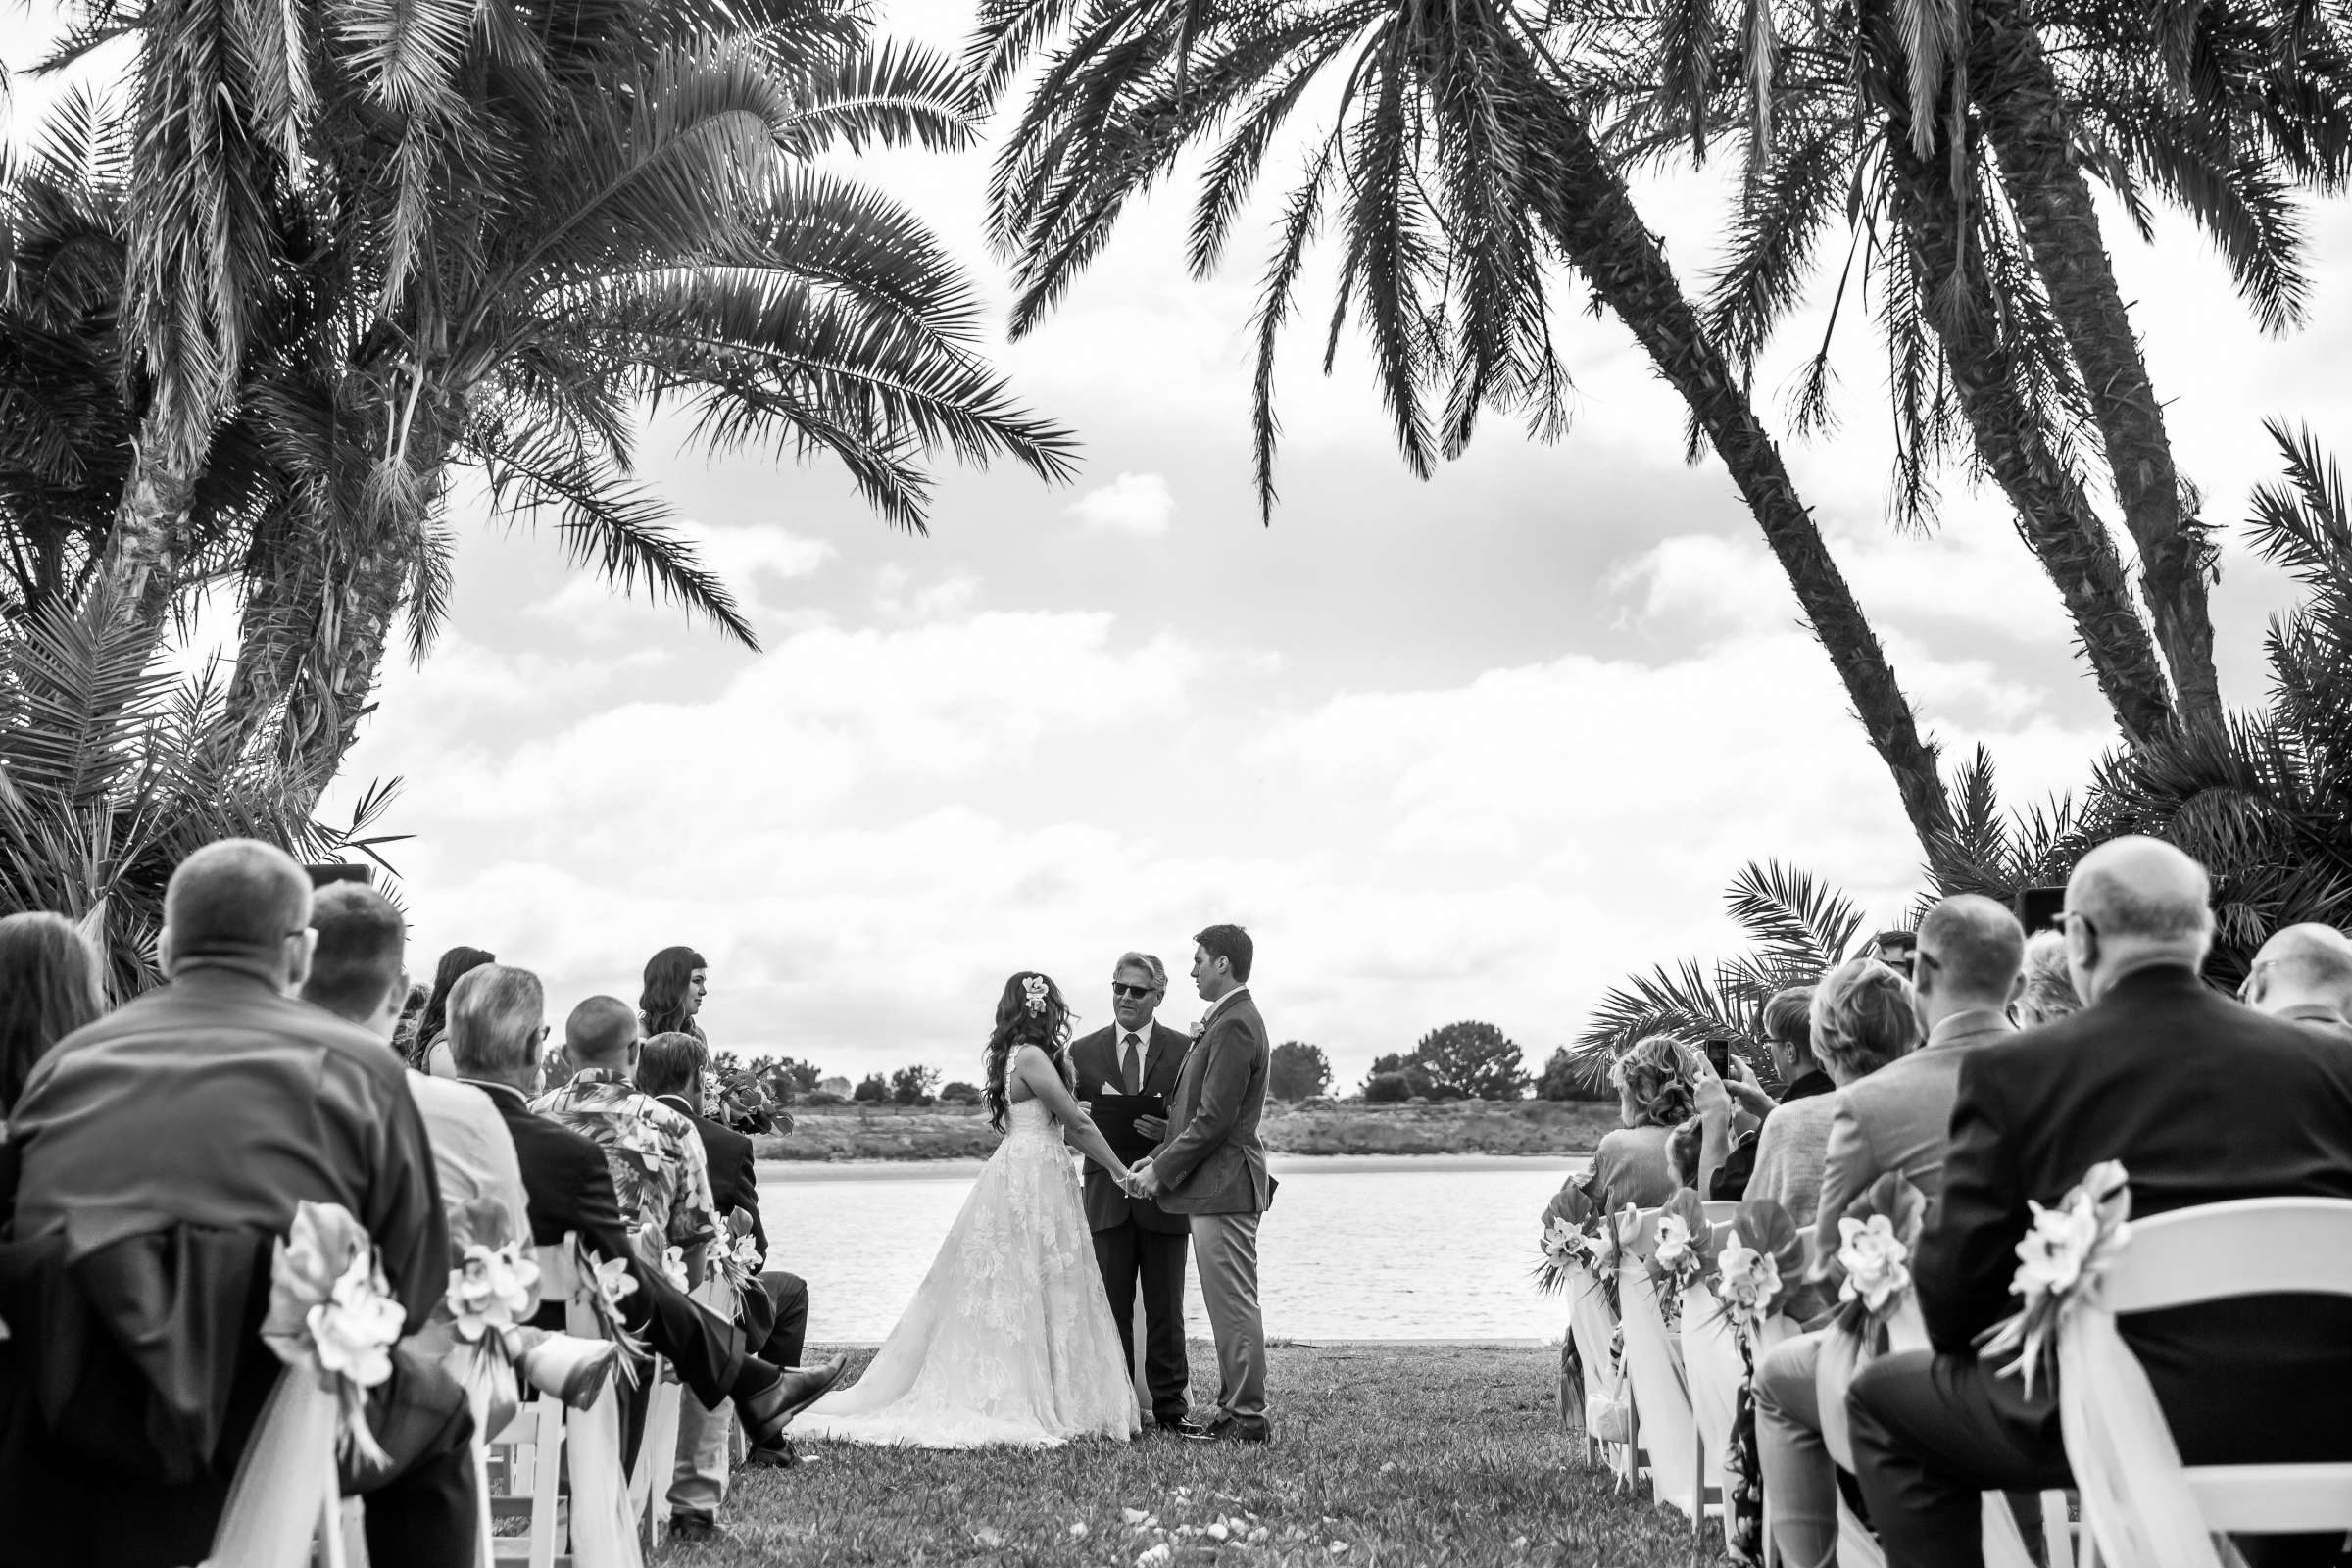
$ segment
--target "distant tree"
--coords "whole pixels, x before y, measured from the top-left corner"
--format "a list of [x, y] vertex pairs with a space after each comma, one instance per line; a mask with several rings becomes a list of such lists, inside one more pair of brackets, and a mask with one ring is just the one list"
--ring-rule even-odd
[[1267, 1091], [1273, 1098], [1287, 1102], [1302, 1101], [1322, 1093], [1330, 1083], [1332, 1076], [1328, 1060], [1319, 1047], [1304, 1042], [1289, 1041], [1276, 1046], [1271, 1053]]
[[977, 1104], [983, 1102], [983, 1093], [978, 1087], [964, 1081], [954, 1081], [946, 1084], [938, 1093], [939, 1102], [949, 1104]]
[[870, 1073], [858, 1084], [851, 1099], [861, 1103], [871, 1102], [878, 1103], [890, 1102], [892, 1092], [891, 1086], [880, 1073]]
[[835, 1075], [821, 1079], [815, 1088], [819, 1091], [833, 1094], [847, 1100], [853, 1096], [853, 1084], [847, 1076]]
[[940, 1075], [935, 1069], [919, 1065], [910, 1065], [893, 1073], [890, 1082], [890, 1100], [902, 1105], [927, 1105], [933, 1103], [932, 1087], [938, 1082]]
[[1393, 1053], [1376, 1057], [1367, 1076], [1363, 1095], [1368, 1102], [1383, 1102], [1384, 1097], [1373, 1094], [1374, 1079], [1394, 1076], [1400, 1087], [1399, 1092], [1385, 1098], [1391, 1102], [1417, 1096], [1431, 1097], [1438, 1087], [1416, 1055]]
[[774, 1057], [774, 1072], [789, 1081], [795, 1094], [806, 1094], [817, 1090], [821, 1083], [821, 1071], [814, 1063], [790, 1056]]
[[1396, 1071], [1376, 1071], [1367, 1078], [1363, 1090], [1363, 1100], [1368, 1103], [1401, 1103], [1413, 1097], [1414, 1092], [1404, 1073]]
[[1461, 1096], [1491, 1101], [1517, 1101], [1529, 1085], [1519, 1048], [1493, 1024], [1468, 1020], [1443, 1026], [1423, 1037], [1412, 1055], [1440, 1087]]

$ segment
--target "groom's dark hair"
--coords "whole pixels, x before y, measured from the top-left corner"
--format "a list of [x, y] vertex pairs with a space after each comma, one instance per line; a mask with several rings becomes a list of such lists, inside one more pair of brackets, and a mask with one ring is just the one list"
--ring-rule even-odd
[[1212, 957], [1222, 957], [1229, 961], [1236, 982], [1247, 983], [1250, 975], [1253, 958], [1253, 943], [1249, 934], [1240, 926], [1231, 924], [1217, 924], [1206, 928], [1196, 935], [1195, 942]]

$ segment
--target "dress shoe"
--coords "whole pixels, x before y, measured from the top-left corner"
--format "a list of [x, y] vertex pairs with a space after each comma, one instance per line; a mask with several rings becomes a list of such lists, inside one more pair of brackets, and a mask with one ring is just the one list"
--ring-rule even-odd
[[1180, 1431], [1182, 1436], [1197, 1442], [1264, 1444], [1270, 1441], [1270, 1426], [1263, 1420], [1245, 1421], [1231, 1416], [1220, 1416], [1202, 1428], [1192, 1430], [1190, 1423]]
[[737, 1396], [736, 1406], [749, 1446], [756, 1447], [778, 1436], [794, 1416], [820, 1397], [843, 1374], [846, 1359], [838, 1356], [814, 1368], [783, 1373], [773, 1385], [756, 1395]]
[[1210, 1435], [1210, 1425], [1186, 1416], [1160, 1425], [1160, 1429], [1176, 1437], [1197, 1441], [1206, 1441]]
[[668, 1536], [673, 1543], [680, 1544], [693, 1544], [709, 1543], [718, 1539], [721, 1533], [712, 1514], [698, 1512], [672, 1513], [669, 1521]]
[[797, 1452], [788, 1437], [780, 1435], [766, 1443], [749, 1447], [741, 1468], [746, 1470], [775, 1468], [791, 1468], [800, 1462]]

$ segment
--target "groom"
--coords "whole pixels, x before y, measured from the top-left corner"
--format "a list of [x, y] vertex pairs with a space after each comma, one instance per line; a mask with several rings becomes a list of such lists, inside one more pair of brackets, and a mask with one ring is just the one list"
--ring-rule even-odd
[[[1189, 1380], [1184, 1322], [1187, 1218], [1123, 1191], [1107, 1170], [1089, 1161], [1085, 1173], [1084, 1200], [1098, 1262], [1129, 1363], [1133, 1363], [1136, 1327], [1133, 1321], [1140, 1278], [1147, 1342], [1145, 1378], [1155, 1423], [1173, 1430], [1187, 1418]], [[1103, 1096], [1172, 1095], [1191, 1041], [1185, 1035], [1153, 1020], [1168, 984], [1164, 967], [1156, 956], [1132, 951], [1118, 958], [1112, 977], [1114, 1024], [1077, 1041], [1069, 1050], [1081, 1099], [1092, 1111]], [[1134, 1122], [1138, 1146], [1113, 1148], [1124, 1159], [1143, 1158], [1166, 1134], [1165, 1119], [1141, 1115]]]
[[1197, 1269], [1217, 1350], [1220, 1382], [1216, 1416], [1204, 1426], [1184, 1422], [1179, 1433], [1197, 1441], [1265, 1443], [1271, 1435], [1265, 1415], [1265, 1345], [1258, 1299], [1256, 1247], [1259, 1220], [1274, 1192], [1258, 1131], [1267, 1085], [1270, 1051], [1263, 1020], [1246, 988], [1252, 966], [1253, 943], [1241, 927], [1222, 923], [1199, 933], [1192, 971], [1199, 995], [1209, 1004], [1179, 1076], [1169, 1119], [1173, 1134], [1135, 1173], [1137, 1191], [1170, 1212], [1189, 1215]]

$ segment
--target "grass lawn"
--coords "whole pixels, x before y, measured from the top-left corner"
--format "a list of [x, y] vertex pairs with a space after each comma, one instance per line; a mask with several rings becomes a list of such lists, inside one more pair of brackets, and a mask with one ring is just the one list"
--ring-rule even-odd
[[[1134, 1446], [1085, 1445], [1054, 1451], [932, 1451], [805, 1444], [809, 1464], [745, 1476], [724, 1510], [733, 1541], [663, 1549], [662, 1568], [750, 1568], [754, 1565], [1018, 1564], [1028, 1568], [1133, 1568], [1140, 1556], [1168, 1568], [1472, 1564], [1601, 1565], [1628, 1568], [1692, 1563], [1690, 1522], [1613, 1489], [1607, 1473], [1588, 1467], [1554, 1412], [1556, 1351], [1543, 1348], [1277, 1346], [1272, 1350], [1273, 1446], [1202, 1446], [1152, 1435]], [[1194, 1348], [1197, 1399], [1213, 1387], [1213, 1358], [1205, 1343]], [[1701, 1559], [1720, 1561], [1720, 1530]]]

